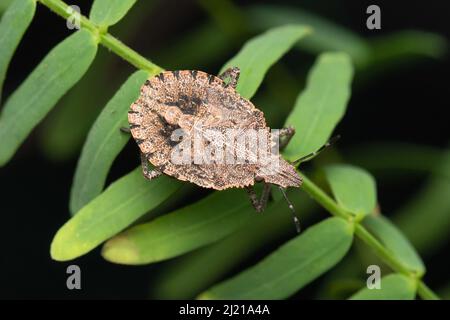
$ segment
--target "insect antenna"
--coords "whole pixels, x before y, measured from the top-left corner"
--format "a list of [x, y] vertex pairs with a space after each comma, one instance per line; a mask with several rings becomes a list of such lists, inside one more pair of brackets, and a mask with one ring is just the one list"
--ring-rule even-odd
[[333, 137], [321, 147], [316, 151], [309, 154], [296, 160], [291, 164], [296, 165], [298, 165], [303, 162], [308, 161], [312, 159], [322, 152], [322, 151], [335, 143], [340, 139], [340, 135], [337, 135]]
[[296, 214], [294, 207], [288, 198], [284, 188], [280, 186], [279, 187], [279, 188], [285, 199], [291, 212], [294, 223], [297, 233], [300, 233], [301, 231], [301, 227], [300, 222]]

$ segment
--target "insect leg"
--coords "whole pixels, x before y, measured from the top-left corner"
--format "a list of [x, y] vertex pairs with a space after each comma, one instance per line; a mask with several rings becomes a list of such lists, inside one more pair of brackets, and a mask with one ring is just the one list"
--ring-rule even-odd
[[148, 160], [144, 153], [141, 152], [140, 157], [141, 155], [141, 162], [142, 170], [143, 174], [146, 179], [151, 180], [161, 175], [162, 174], [159, 170], [153, 169], [149, 169], [148, 164]]
[[292, 214], [292, 216], [295, 226], [297, 233], [300, 233], [301, 229], [300, 224], [300, 222], [296, 214], [294, 207], [288, 198], [286, 194], [285, 189], [279, 186], [279, 188], [285, 199]]
[[284, 149], [288, 144], [295, 133], [295, 128], [294, 128], [290, 126], [289, 127], [280, 129], [279, 132], [279, 137], [284, 139], [280, 142], [279, 146], [280, 150]]
[[124, 133], [130, 134], [131, 132], [130, 128], [126, 127], [120, 127], [120, 131]]
[[227, 69], [218, 77], [224, 81], [228, 78], [229, 78], [229, 82], [226, 86], [230, 86], [235, 89], [237, 85], [240, 74], [240, 69], [237, 67], [232, 67]]
[[259, 213], [264, 211], [267, 205], [267, 204], [271, 189], [271, 185], [269, 184], [264, 183], [263, 190], [261, 196], [262, 197], [258, 200], [256, 193], [253, 187], [247, 187], [246, 189], [249, 195], [250, 199], [251, 202], [256, 211]]
[[264, 211], [267, 205], [268, 200], [271, 193], [271, 184], [265, 183], [264, 184], [263, 189], [260, 201], [261, 205], [262, 203], [263, 209]]
[[255, 190], [254, 191], [253, 187], [246, 187], [247, 192], [250, 198], [251, 203], [255, 210], [259, 213], [263, 211], [262, 205], [258, 199]]
[[333, 137], [321, 147], [316, 151], [309, 154], [294, 161], [293, 164], [297, 165], [303, 162], [308, 161], [315, 157], [325, 149], [330, 146], [334, 144], [340, 137], [339, 135]]

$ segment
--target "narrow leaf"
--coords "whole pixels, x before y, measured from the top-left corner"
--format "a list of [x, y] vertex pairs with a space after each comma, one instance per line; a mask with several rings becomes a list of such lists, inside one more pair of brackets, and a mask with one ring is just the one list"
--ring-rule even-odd
[[337, 124], [344, 115], [348, 101], [350, 97], [350, 88], [353, 75], [353, 70], [349, 56], [344, 53], [325, 53], [320, 55], [308, 77], [306, 89], [299, 96], [293, 109], [286, 122], [285, 126], [291, 125], [296, 129], [296, 133], [285, 150], [284, 155], [290, 160], [294, 160], [307, 155], [317, 150], [326, 143]]
[[[254, 218], [249, 219], [239, 230], [222, 239], [167, 263], [162, 271], [156, 277], [151, 288], [152, 298], [161, 299], [191, 299], [221, 280], [232, 271], [247, 262], [259, 251], [295, 232], [295, 228], [292, 222], [289, 209], [283, 198], [270, 205], [261, 216], [253, 212]], [[310, 217], [315, 205], [313, 201], [303, 193], [293, 190], [290, 199], [297, 211], [301, 213], [303, 222]], [[199, 273], [198, 270], [202, 269], [207, 264], [208, 268]]]
[[95, 0], [92, 6], [90, 13], [90, 17], [91, 21], [101, 27], [107, 27], [115, 24], [122, 19], [131, 8], [136, 2], [136, 0]]
[[339, 204], [344, 208], [357, 216], [362, 217], [370, 213], [375, 209], [377, 199], [376, 190], [376, 184], [374, 178], [366, 171], [360, 168], [348, 165], [333, 165], [327, 167], [325, 170], [327, 178], [334, 196]]
[[104, 245], [102, 253], [103, 257], [112, 262], [124, 264], [143, 264], [156, 262], [176, 256], [208, 244], [222, 238], [236, 230], [251, 218], [255, 218], [255, 213], [243, 190], [230, 190], [214, 193], [208, 197], [192, 205], [180, 209], [147, 223], [135, 226], [113, 238]]
[[14, 0], [0, 0], [0, 15], [4, 13]]
[[129, 135], [120, 132], [120, 127], [128, 127], [127, 115], [127, 111], [132, 103], [137, 99], [140, 87], [148, 77], [148, 73], [144, 71], [137, 71], [127, 80], [108, 103], [96, 120], [89, 133], [81, 154], [77, 167], [71, 192], [70, 207], [72, 213], [75, 213], [91, 200], [97, 196], [103, 190], [108, 172], [116, 156], [123, 148], [129, 139]]
[[[67, 161], [79, 156], [88, 133], [103, 107], [126, 79], [128, 74], [121, 71], [116, 73], [111, 78], [111, 72], [117, 61], [117, 56], [100, 46], [98, 53], [87, 73], [83, 76], [83, 80], [77, 83], [60, 101], [53, 112], [46, 118], [38, 133], [38, 141], [39, 147], [46, 157], [55, 162]], [[127, 18], [122, 20], [120, 27], [114, 30], [115, 37], [119, 39], [128, 39], [137, 33], [147, 20], [155, 1], [141, 1], [139, 9], [131, 11], [127, 14]]]
[[31, 22], [34, 16], [36, 5], [36, 1], [32, 0], [15, 0], [13, 3], [9, 4], [6, 11], [3, 15], [0, 22], [0, 46], [1, 50], [0, 61], [0, 102], [1, 100], [3, 84], [10, 61], [20, 41]]
[[249, 6], [247, 10], [247, 14], [251, 27], [258, 30], [270, 28], [285, 24], [295, 24], [299, 23], [307, 25], [313, 29], [313, 33], [303, 41], [300, 42], [296, 45], [303, 50], [317, 54], [326, 51], [341, 51], [349, 54], [357, 66], [363, 66], [370, 57], [370, 49], [366, 41], [355, 33], [322, 17], [306, 11], [301, 8], [277, 5], [257, 4], [258, 5]]
[[280, 27], [274, 28], [248, 41], [237, 55], [227, 62], [220, 72], [222, 72], [229, 67], [239, 67], [241, 71], [240, 79], [238, 83], [237, 90], [243, 97], [248, 98], [252, 97], [263, 80], [266, 73], [271, 66], [277, 61], [298, 41], [311, 32], [310, 28], [302, 25], [287, 25]]
[[400, 260], [412, 271], [416, 273], [418, 277], [425, 273], [425, 267], [420, 257], [407, 238], [402, 234], [400, 230], [385, 217], [381, 215], [369, 215], [363, 220], [363, 224], [368, 230], [371, 233], [376, 237]]
[[[120, 75], [111, 79], [109, 72], [111, 65], [111, 61], [116, 57], [99, 46], [99, 50], [93, 62], [81, 81], [80, 81], [69, 91], [62, 98], [41, 124], [38, 133], [37, 131], [39, 148], [45, 157], [56, 163], [61, 162], [68, 161], [79, 156], [89, 131], [96, 119], [107, 102], [117, 90], [117, 87], [127, 78]], [[95, 95], [91, 94], [95, 91]]]
[[330, 218], [310, 228], [302, 234], [291, 240], [257, 264], [234, 277], [213, 287], [199, 296], [200, 299], [280, 299], [287, 298], [331, 268], [341, 260], [349, 249], [353, 238], [353, 226], [341, 218]]
[[351, 300], [413, 300], [415, 296], [416, 292], [416, 286], [415, 281], [401, 274], [390, 274], [380, 279], [381, 283], [381, 289], [374, 289], [364, 288], [359, 291], [350, 297]]
[[401, 30], [390, 34], [373, 37], [369, 43], [372, 53], [360, 80], [371, 79], [381, 76], [387, 73], [394, 73], [405, 69], [405, 66], [414, 65], [421, 58], [425, 58], [438, 59], [444, 57], [448, 47], [448, 43], [444, 36], [432, 33], [414, 30]]
[[408, 175], [422, 173], [433, 173], [439, 175], [446, 175], [450, 179], [450, 173], [442, 170], [439, 165], [442, 155], [442, 149], [434, 146], [414, 144], [401, 142], [376, 142], [357, 146], [345, 151], [344, 157], [351, 162], [374, 172], [374, 176], [383, 175], [383, 178], [397, 178], [394, 173], [408, 173]]
[[82, 76], [86, 71], [93, 60], [97, 50], [97, 44], [92, 34], [85, 30], [80, 30], [68, 37], [51, 51], [12, 95], [6, 103], [0, 118], [0, 134], [2, 141], [0, 148], [0, 165], [4, 165], [13, 155], [17, 149], [31, 131], [45, 116], [57, 102]]
[[406, 57], [417, 56], [423, 56], [433, 58], [440, 58], [445, 54], [447, 47], [447, 42], [445, 37], [432, 33], [413, 30], [404, 30], [384, 36], [380, 36], [373, 39], [370, 44], [372, 46], [373, 54], [371, 63], [383, 64], [387, 63], [398, 62]]
[[124, 176], [112, 184], [99, 196], [85, 206], [72, 218], [58, 230], [51, 244], [51, 255], [53, 259], [60, 261], [70, 260], [80, 256], [90, 251], [104, 241], [126, 228], [145, 213], [156, 207], [180, 188], [181, 184], [165, 176], [149, 181], [143, 178], [140, 167]]
[[393, 218], [395, 223], [403, 232], [418, 251], [430, 256], [449, 243], [450, 235], [450, 197], [448, 196], [450, 193], [450, 152], [447, 148], [440, 157], [438, 164], [434, 166], [434, 173], [429, 180], [417, 194], [413, 198], [413, 199], [400, 209]]

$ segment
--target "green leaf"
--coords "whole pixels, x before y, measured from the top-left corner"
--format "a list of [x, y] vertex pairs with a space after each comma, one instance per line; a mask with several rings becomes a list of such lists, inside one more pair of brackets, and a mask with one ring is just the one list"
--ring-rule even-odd
[[31, 22], [34, 16], [36, 5], [36, 1], [32, 0], [16, 0], [9, 5], [6, 11], [3, 15], [0, 22], [0, 46], [1, 50], [0, 61], [0, 102], [1, 100], [2, 90], [3, 84], [10, 61], [20, 41]]
[[42, 119], [65, 93], [79, 80], [89, 67], [95, 56], [97, 49], [97, 44], [92, 34], [85, 30], [80, 30], [68, 37], [54, 48], [50, 52], [7, 101], [0, 118], [0, 135], [3, 139], [0, 148], [0, 165], [4, 165], [13, 155], [17, 149], [31, 131]]
[[445, 54], [447, 47], [447, 42], [445, 37], [435, 34], [427, 32], [412, 30], [404, 30], [384, 36], [377, 37], [372, 40], [370, 44], [373, 50], [373, 54], [371, 64], [374, 63], [382, 64], [388, 62], [396, 61], [409, 56], [423, 56], [433, 58], [440, 58]]
[[[155, 280], [152, 284], [151, 290], [152, 298], [161, 299], [192, 299], [237, 268], [250, 260], [260, 250], [264, 249], [289, 235], [294, 234], [295, 230], [289, 209], [284, 199], [269, 205], [261, 216], [252, 212], [254, 217], [250, 219], [237, 231], [222, 239], [167, 263], [161, 273], [157, 275]], [[304, 193], [300, 193], [296, 190], [290, 190], [288, 195], [297, 211], [301, 213], [302, 222], [309, 218], [316, 207], [314, 202]], [[202, 269], [207, 264], [208, 269]], [[201, 269], [201, 274], [197, 271]]]
[[95, 0], [92, 6], [89, 17], [92, 22], [103, 28], [108, 27], [115, 24], [122, 19], [136, 2], [136, 0]]
[[392, 220], [422, 256], [430, 256], [446, 244], [450, 236], [450, 198], [446, 195], [450, 194], [450, 151], [430, 146], [399, 143], [373, 143], [362, 147], [354, 148], [344, 155], [346, 159], [351, 159], [351, 162], [370, 169], [379, 178], [398, 182], [399, 178], [407, 181], [419, 174], [431, 174], [431, 176], [421, 188], [411, 196], [407, 202], [392, 214]]
[[[37, 133], [39, 148], [45, 156], [54, 162], [62, 162], [78, 157], [91, 127], [107, 102], [129, 75], [127, 68], [116, 68], [117, 56], [101, 45], [95, 59], [88, 71], [83, 77], [83, 81], [78, 82], [58, 103], [54, 109], [45, 120]], [[120, 27], [114, 30], [115, 37], [119, 39], [129, 39], [139, 31], [143, 23], [147, 21], [148, 15], [156, 1], [143, 1], [136, 3], [138, 9], [130, 11], [120, 23]], [[114, 69], [114, 77], [111, 77], [111, 69]]]
[[[63, 96], [54, 108], [48, 115], [41, 124], [37, 133], [39, 148], [45, 157], [55, 163], [67, 161], [78, 158], [89, 131], [102, 109], [127, 76], [118, 75], [113, 78], [110, 77], [109, 72], [111, 65], [111, 61], [116, 57], [99, 45], [99, 49], [93, 62], [81, 81], [80, 81], [69, 91]], [[95, 95], [90, 93], [95, 92]]]
[[291, 141], [283, 152], [288, 160], [295, 160], [316, 151], [326, 143], [337, 124], [344, 115], [348, 101], [350, 97], [350, 88], [353, 75], [353, 70], [349, 56], [344, 53], [325, 53], [320, 55], [308, 77], [306, 88], [298, 97], [293, 110], [286, 121], [285, 126], [292, 126], [296, 129], [296, 133], [293, 137]]
[[332, 165], [325, 168], [327, 178], [334, 196], [341, 207], [360, 218], [372, 212], [375, 208], [377, 199], [376, 188], [376, 184], [374, 178], [366, 171], [360, 168], [348, 165]]
[[105, 243], [102, 253], [103, 257], [112, 262], [124, 264], [147, 264], [167, 259], [193, 250], [222, 238], [236, 230], [251, 218], [256, 218], [246, 194], [242, 189], [218, 192], [189, 206], [177, 210], [147, 223], [135, 226], [111, 239]]
[[0, 15], [4, 13], [14, 0], [0, 0]]
[[352, 300], [414, 300], [416, 293], [416, 286], [415, 281], [401, 274], [390, 274], [380, 279], [381, 283], [381, 289], [374, 289], [364, 288], [360, 290], [349, 298]]
[[314, 14], [297, 7], [274, 5], [259, 4], [248, 7], [247, 14], [251, 27], [258, 30], [270, 28], [285, 24], [294, 24], [301, 23], [309, 26], [314, 30], [313, 34], [297, 44], [297, 47], [312, 53], [317, 54], [326, 51], [341, 51], [349, 54], [354, 62], [358, 66], [363, 66], [368, 60], [371, 54], [369, 46], [365, 40], [350, 30], [343, 27]]
[[450, 236], [449, 230], [450, 226], [450, 187], [450, 151], [446, 150], [441, 155], [439, 161], [434, 167], [434, 174], [418, 193], [414, 195], [412, 200], [403, 206], [395, 215], [393, 219], [396, 225], [401, 229], [417, 250], [429, 256], [435, 253], [449, 242]]
[[350, 162], [374, 172], [374, 176], [383, 175], [383, 178], [398, 178], [393, 175], [397, 172], [402, 173], [408, 173], [408, 176], [415, 173], [432, 173], [440, 175], [447, 175], [450, 181], [450, 172], [442, 171], [439, 165], [442, 155], [442, 149], [437, 147], [400, 142], [376, 142], [350, 148], [350, 151], [346, 150], [343, 157], [350, 160]]
[[70, 207], [72, 213], [76, 212], [99, 194], [103, 190], [108, 172], [116, 156], [123, 148], [129, 139], [129, 135], [120, 132], [120, 127], [128, 127], [127, 112], [130, 106], [138, 97], [140, 88], [149, 75], [146, 71], [137, 71], [124, 83], [105, 107], [93, 125], [89, 133], [81, 154], [77, 167], [71, 192]]
[[277, 61], [299, 40], [311, 32], [310, 28], [302, 25], [288, 25], [280, 27], [274, 28], [248, 41], [236, 56], [229, 60], [221, 70], [222, 73], [227, 67], [240, 67], [241, 73], [237, 88], [237, 90], [243, 97], [248, 98], [252, 97], [263, 80], [266, 73], [271, 66]]
[[402, 234], [400, 230], [385, 217], [381, 215], [369, 215], [363, 220], [363, 224], [367, 229], [371, 233], [386, 246], [386, 248], [410, 270], [416, 273], [420, 278], [425, 272], [425, 267], [421, 259], [406, 237]]
[[386, 63], [393, 64], [403, 63], [406, 58], [417, 56], [436, 58], [442, 57], [446, 51], [447, 43], [445, 38], [436, 34], [414, 30], [405, 30], [386, 35], [373, 38], [373, 40], [367, 41], [352, 31], [305, 10], [297, 7], [274, 5], [259, 4], [248, 7], [247, 11], [248, 22], [252, 30], [263, 30], [281, 25], [301, 23], [310, 26], [314, 31], [312, 35], [295, 46], [312, 53], [320, 53], [324, 51], [341, 51], [349, 54], [358, 69], [369, 67], [383, 72], [386, 67]]
[[113, 183], [100, 195], [84, 207], [58, 230], [51, 244], [51, 255], [54, 260], [63, 261], [74, 259], [90, 251], [106, 240], [124, 229], [130, 225], [145, 213], [156, 207], [180, 188], [181, 184], [168, 177], [163, 176], [151, 181], [146, 180], [142, 175], [142, 168], [138, 168]]
[[200, 299], [280, 299], [287, 298], [331, 268], [341, 260], [349, 249], [353, 238], [353, 226], [341, 218], [330, 218], [310, 228], [305, 232], [291, 240], [257, 264], [232, 278], [213, 287], [199, 296]]
[[387, 73], [393, 73], [400, 68], [400, 71], [409, 65], [414, 65], [421, 58], [425, 58], [438, 59], [444, 57], [448, 47], [447, 40], [441, 35], [426, 32], [411, 30], [403, 30], [389, 34], [372, 38], [369, 43], [372, 54], [361, 75], [360, 82], [366, 79], [373, 79]]

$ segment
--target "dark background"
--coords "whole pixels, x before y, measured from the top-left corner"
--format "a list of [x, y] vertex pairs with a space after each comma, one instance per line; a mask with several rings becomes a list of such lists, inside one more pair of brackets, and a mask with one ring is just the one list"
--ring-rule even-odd
[[[37, 142], [38, 127], [22, 146], [11, 162], [0, 170], [1, 210], [0, 298], [145, 298], [151, 281], [152, 270], [156, 266], [130, 267], [119, 266], [104, 261], [97, 250], [70, 263], [58, 263], [50, 259], [49, 248], [53, 235], [69, 217], [68, 204], [70, 187], [76, 164], [77, 156], [61, 161], [48, 160], [42, 153]], [[418, 63], [399, 72], [390, 73], [354, 92], [346, 116], [338, 128], [344, 137], [339, 144], [344, 147], [362, 144], [375, 140], [412, 142], [445, 148], [449, 139], [448, 94], [448, 59], [442, 60], [423, 59]], [[438, 33], [449, 38], [449, 22], [450, 2], [441, 0], [415, 1], [263, 1], [259, 2], [296, 5], [334, 21], [366, 37], [371, 37], [404, 29], [419, 29]], [[148, 13], [149, 18], [130, 39], [123, 39], [127, 44], [151, 58], [161, 48], [165, 48], [193, 27], [209, 18], [193, 1], [158, 1], [152, 12]], [[19, 85], [51, 48], [69, 34], [63, 20], [39, 4], [34, 21], [18, 49], [9, 69], [4, 92], [5, 98]], [[448, 274], [449, 265], [448, 258], [444, 253], [448, 251], [448, 247], [426, 261], [428, 269], [428, 281], [431, 287], [439, 285], [439, 276]], [[111, 179], [135, 167], [137, 160], [134, 146], [130, 145], [119, 158], [113, 169]], [[66, 289], [66, 267], [70, 264], [79, 264], [82, 270], [82, 291], [72, 292]], [[366, 16], [365, 11], [369, 4], [379, 4], [382, 12], [382, 30], [369, 31], [365, 27]], [[380, 186], [383, 203], [388, 209], [397, 207], [397, 197], [407, 194], [409, 189], [396, 189]], [[130, 72], [131, 68], [117, 58], [111, 77], [120, 72]], [[198, 66], [212, 73], [219, 69], [224, 60], [205, 66]], [[84, 14], [88, 13], [90, 1], [76, 1]], [[240, 5], [244, 6], [257, 1], [234, 1]], [[97, 88], [93, 88], [93, 95], [103, 87], [101, 83]], [[286, 59], [288, 64], [293, 62], [289, 54]], [[120, 29], [120, 23], [110, 32], [115, 35], [115, 28]]]

